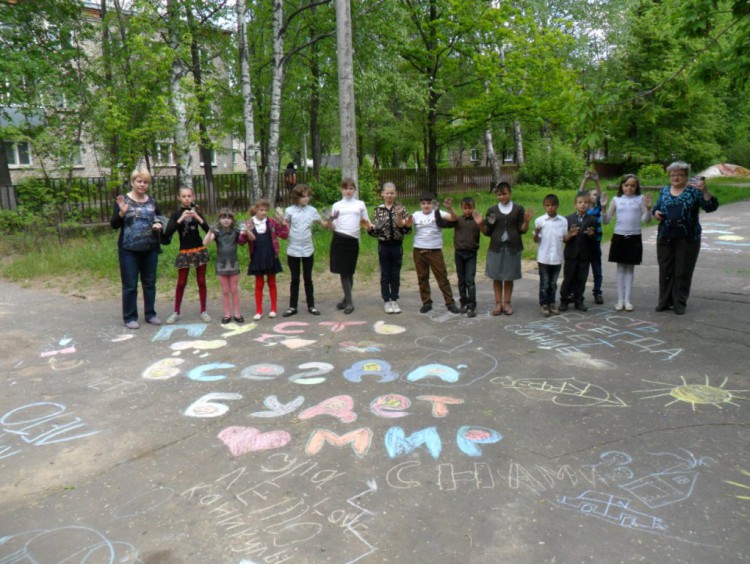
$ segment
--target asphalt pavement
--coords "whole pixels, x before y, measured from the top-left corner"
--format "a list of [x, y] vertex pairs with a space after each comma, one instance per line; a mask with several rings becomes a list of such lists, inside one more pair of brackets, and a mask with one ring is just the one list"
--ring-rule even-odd
[[[491, 283], [479, 275], [479, 315], [473, 319], [447, 312], [439, 299], [430, 314], [419, 314], [419, 297], [413, 289], [401, 297], [402, 314], [385, 314], [376, 291], [355, 290], [355, 311], [351, 316], [335, 310], [333, 292], [319, 301], [320, 317], [307, 314], [228, 325], [200, 322], [192, 302], [185, 306], [180, 324], [129, 331], [122, 326], [118, 303], [57, 296], [0, 281], [0, 371], [0, 563], [53, 562], [119, 563], [442, 562], [572, 563], [577, 562], [750, 562], [750, 353], [750, 201], [703, 214], [704, 238], [686, 315], [655, 311], [657, 282], [654, 227], [644, 230], [645, 260], [635, 271], [634, 312], [614, 312], [614, 265], [605, 262], [604, 304], [546, 319], [538, 313], [538, 279], [533, 272], [515, 284], [514, 315], [494, 317]], [[210, 312], [220, 312], [218, 296], [212, 296]], [[286, 303], [286, 282], [281, 282], [280, 303]]]

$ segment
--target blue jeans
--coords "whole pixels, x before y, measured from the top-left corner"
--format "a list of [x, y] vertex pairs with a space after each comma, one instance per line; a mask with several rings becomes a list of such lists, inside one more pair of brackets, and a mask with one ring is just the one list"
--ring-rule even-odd
[[539, 302], [540, 306], [553, 306], [556, 302], [557, 282], [561, 269], [562, 265], [551, 265], [538, 263], [538, 268], [540, 277], [539, 298]]
[[476, 287], [475, 282], [477, 263], [477, 251], [466, 251], [456, 250], [454, 254], [455, 263], [458, 279], [458, 286], [461, 306], [465, 306], [471, 309], [476, 309]]
[[596, 249], [591, 259], [591, 272], [592, 270], [594, 284], [593, 289], [593, 296], [602, 295], [603, 272], [602, 265], [602, 254], [601, 243], [597, 243]]
[[378, 253], [381, 271], [380, 283], [381, 289], [381, 296], [384, 302], [399, 300], [400, 282], [400, 277], [403, 259], [403, 247], [401, 244], [393, 245], [388, 245], [378, 244]]
[[125, 323], [138, 320], [138, 281], [140, 276], [143, 293], [145, 315], [146, 321], [155, 316], [156, 278], [158, 259], [158, 249], [146, 251], [132, 251], [120, 248], [118, 252], [122, 287], [122, 306], [123, 318]]

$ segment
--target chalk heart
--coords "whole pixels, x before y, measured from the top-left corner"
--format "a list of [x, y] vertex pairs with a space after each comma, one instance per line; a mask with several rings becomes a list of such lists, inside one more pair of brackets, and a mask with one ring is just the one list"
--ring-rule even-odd
[[473, 342], [472, 338], [465, 335], [449, 335], [444, 337], [426, 336], [420, 337], [415, 340], [415, 344], [420, 347], [428, 349], [446, 352], [452, 352]]
[[254, 427], [233, 426], [224, 429], [218, 434], [218, 438], [228, 447], [231, 454], [236, 457], [252, 452], [280, 448], [285, 446], [291, 442], [291, 436], [288, 432], [281, 430], [276, 430], [264, 433]]

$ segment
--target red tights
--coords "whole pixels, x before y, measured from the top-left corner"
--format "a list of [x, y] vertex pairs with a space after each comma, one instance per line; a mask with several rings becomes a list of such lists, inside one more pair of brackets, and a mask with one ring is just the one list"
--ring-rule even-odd
[[[188, 279], [190, 268], [182, 268], [178, 270], [178, 276], [175, 296], [174, 311], [180, 315], [181, 310], [181, 305]], [[207, 264], [196, 268], [196, 278], [199, 290], [200, 308], [201, 313], [206, 311], [207, 294], [206, 277], [206, 272]]]
[[[263, 313], [263, 299], [264, 279], [264, 275], [255, 275], [255, 297], [256, 313]], [[269, 274], [265, 275], [268, 283], [271, 305], [270, 311], [275, 312], [277, 311], [277, 295], [276, 274]]]

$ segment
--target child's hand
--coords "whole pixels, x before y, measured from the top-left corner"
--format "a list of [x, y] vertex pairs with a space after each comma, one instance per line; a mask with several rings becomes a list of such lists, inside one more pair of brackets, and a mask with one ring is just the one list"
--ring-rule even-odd
[[589, 171], [589, 178], [590, 178], [595, 181], [598, 180], [599, 180], [599, 176], [597, 172], [595, 171]]
[[448, 209], [451, 209], [452, 207], [452, 202], [453, 204], [452, 198], [445, 198], [443, 201], [443, 206]]
[[576, 225], [572, 225], [568, 231], [568, 236], [570, 237], [574, 237], [578, 235], [580, 231], [580, 226]]
[[524, 216], [524, 220], [525, 222], [529, 222], [532, 218], [534, 214], [534, 209], [532, 208], [527, 208], [529, 209], [525, 210]]
[[482, 213], [475, 209], [472, 213], [472, 216], [475, 221], [478, 225], [481, 225], [483, 221]]
[[440, 205], [438, 201], [437, 200], [433, 200], [431, 201], [432, 211], [434, 211], [438, 210]]
[[643, 196], [643, 201], [644, 205], [648, 208], [651, 208], [652, 204], [652, 198], [651, 194], [647, 194]]
[[604, 208], [607, 206], [608, 200], [608, 196], [606, 193], [602, 192], [602, 194], [600, 196], [600, 203], [602, 208]]
[[595, 236], [596, 233], [596, 229], [593, 227], [588, 227], [584, 233], [588, 236]]
[[337, 211], [332, 212], [330, 218], [332, 220], [336, 220], [339, 216], [339, 210], [335, 210]]

